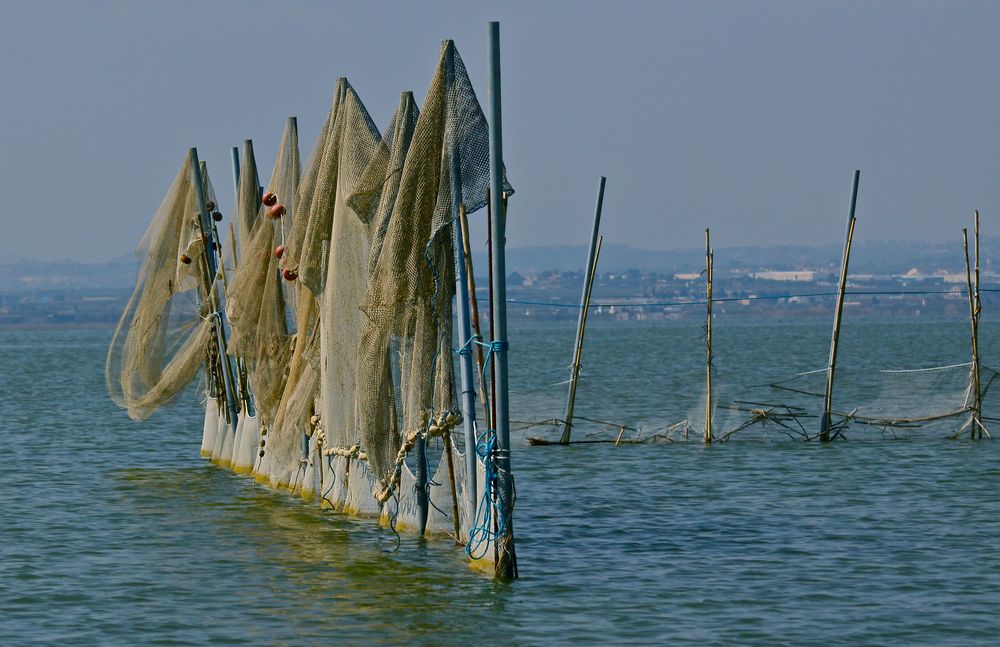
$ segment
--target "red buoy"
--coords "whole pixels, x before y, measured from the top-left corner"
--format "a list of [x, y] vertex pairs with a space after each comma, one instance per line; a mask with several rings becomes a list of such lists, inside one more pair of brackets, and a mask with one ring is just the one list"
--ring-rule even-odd
[[264, 194], [262, 198], [262, 203], [266, 206], [273, 206], [277, 201], [277, 197], [275, 193], [269, 191]]
[[286, 211], [285, 205], [278, 203], [280, 204], [276, 204], [270, 208], [269, 215], [272, 219], [280, 218]]
[[284, 279], [288, 281], [294, 281], [299, 277], [295, 271], [289, 269], [285, 269], [282, 273]]
[[216, 205], [213, 201], [209, 200], [206, 204], [206, 209], [211, 212], [211, 211], [215, 210], [216, 206]]
[[188, 256], [185, 254], [186, 255], [181, 255], [179, 259], [182, 263], [186, 265], [191, 263], [192, 259]]
[[275, 257], [280, 259], [282, 257], [285, 250], [285, 245], [279, 245], [275, 248], [274, 253]]
[[213, 221], [220, 222], [223, 220], [223, 216], [220, 212], [216, 211], [215, 210], [212, 214]]

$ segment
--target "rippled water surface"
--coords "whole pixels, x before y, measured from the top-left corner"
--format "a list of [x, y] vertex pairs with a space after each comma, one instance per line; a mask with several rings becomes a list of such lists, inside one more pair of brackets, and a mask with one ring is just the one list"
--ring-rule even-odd
[[[1000, 629], [1000, 443], [948, 440], [936, 433], [890, 440], [877, 433], [831, 443], [736, 441], [706, 448], [695, 443], [550, 448], [518, 444], [512, 457], [519, 495], [515, 515], [521, 579], [513, 584], [494, 583], [469, 569], [463, 552], [445, 542], [395, 536], [371, 523], [326, 512], [206, 464], [198, 457], [202, 416], [194, 392], [143, 423], [132, 422], [106, 398], [102, 374], [108, 331], [0, 332], [0, 644], [543, 644], [562, 643], [995, 645]], [[703, 344], [697, 324], [601, 321], [588, 332], [585, 377], [578, 399], [580, 414], [651, 430], [691, 415], [702, 395]], [[820, 368], [825, 361], [829, 322], [718, 323], [719, 385]], [[969, 331], [964, 322], [850, 322], [844, 330], [843, 361], [856, 369], [966, 362]], [[510, 336], [513, 416], [527, 420], [561, 416], [573, 324], [515, 324]], [[997, 331], [984, 323], [984, 361], [998, 356]]]

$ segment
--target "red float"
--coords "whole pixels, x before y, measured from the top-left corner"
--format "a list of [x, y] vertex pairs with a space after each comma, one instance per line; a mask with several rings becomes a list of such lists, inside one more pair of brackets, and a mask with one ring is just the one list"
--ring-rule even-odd
[[282, 257], [285, 250], [285, 246], [283, 245], [279, 245], [275, 248], [274, 253], [275, 257], [280, 259]]
[[289, 269], [285, 269], [282, 273], [284, 279], [288, 281], [294, 281], [299, 277], [295, 271]]
[[273, 206], [277, 201], [277, 197], [275, 193], [271, 192], [266, 192], [262, 198], [262, 203], [266, 206]]
[[280, 218], [286, 211], [286, 207], [282, 204], [276, 204], [270, 208], [269, 214], [272, 219]]
[[188, 256], [186, 255], [181, 255], [179, 259], [182, 263], [186, 265], [191, 263], [192, 259]]

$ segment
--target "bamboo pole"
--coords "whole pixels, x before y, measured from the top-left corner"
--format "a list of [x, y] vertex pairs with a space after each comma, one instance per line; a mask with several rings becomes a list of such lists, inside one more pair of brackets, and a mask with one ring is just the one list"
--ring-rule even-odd
[[853, 180], [847, 232], [838, 287], [833, 330], [831, 340], [826, 389], [824, 399], [824, 411], [821, 424], [820, 438], [821, 442], [829, 442], [830, 438], [832, 400], [839, 338], [849, 264], [850, 254], [856, 219], [855, 217], [860, 171], [855, 169]]
[[978, 424], [977, 437], [981, 439], [985, 431], [982, 421], [983, 415], [982, 396], [981, 361], [979, 350], [978, 333], [982, 307], [980, 285], [980, 215], [977, 208], [974, 213], [975, 217], [975, 272], [974, 279], [975, 301], [975, 356], [976, 400], [978, 416]]
[[603, 242], [603, 235], [598, 240], [593, 259], [593, 263], [585, 278], [586, 289], [581, 306], [581, 316], [579, 323], [577, 341], [574, 354], [569, 395], [567, 401], [567, 411], [564, 423], [564, 431], [559, 443], [563, 445], [570, 444], [569, 434], [571, 430], [574, 417], [575, 403], [577, 388], [581, 366], [583, 345], [594, 279], [600, 252]]
[[504, 183], [504, 171], [502, 145], [501, 80], [499, 22], [491, 22], [489, 26], [490, 54], [489, 60], [490, 152], [490, 175], [491, 197], [494, 212], [500, 215], [492, 223], [492, 233], [494, 281], [494, 298], [492, 307], [495, 335], [490, 344], [496, 373], [494, 401], [497, 413], [495, 420], [496, 438], [496, 469], [499, 476], [498, 498], [499, 512], [505, 523], [497, 543], [496, 577], [510, 580], [517, 576], [516, 556], [513, 529], [513, 481], [511, 470], [508, 383], [507, 319], [506, 314], [505, 219], [503, 212], [502, 196]]
[[[482, 340], [480, 324], [478, 300], [476, 294], [476, 286], [469, 234], [468, 220], [465, 205], [462, 203], [460, 210], [460, 220], [463, 244], [463, 254], [466, 266], [466, 273], [468, 280], [468, 295], [470, 303], [470, 310], [473, 339]], [[481, 344], [475, 344], [475, 348], [479, 379], [479, 394], [483, 409], [483, 419], [485, 424], [490, 427], [489, 401], [486, 397], [486, 385], [483, 378], [484, 358], [483, 348]], [[487, 205], [489, 213], [489, 203]]]
[[710, 241], [710, 232], [707, 227], [705, 231], [706, 249], [706, 296], [707, 310], [706, 333], [706, 407], [704, 437], [705, 444], [711, 444], [713, 440], [712, 423], [713, 403], [712, 380], [713, 357], [712, 340], [712, 312], [714, 259]]
[[973, 275], [970, 265], [970, 257], [968, 235], [967, 229], [963, 227], [963, 244], [965, 263], [968, 300], [970, 314], [972, 365], [971, 369], [972, 405], [973, 420], [970, 426], [970, 439], [982, 438], [981, 427], [981, 392], [978, 349], [978, 329], [977, 288], [974, 284]]
[[596, 254], [606, 181], [606, 177], [601, 176], [599, 186], [592, 229], [592, 234], [584, 276], [580, 304], [580, 310], [571, 368], [571, 372], [563, 430], [560, 440], [560, 444], [568, 444], [572, 433], [573, 417], [576, 391], [579, 375], [585, 324], [587, 314], [585, 305], [592, 286], [592, 280], [596, 266]]

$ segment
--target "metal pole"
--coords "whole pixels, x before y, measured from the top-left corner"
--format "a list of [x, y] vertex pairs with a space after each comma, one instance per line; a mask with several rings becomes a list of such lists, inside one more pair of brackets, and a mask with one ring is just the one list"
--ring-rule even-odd
[[217, 314], [214, 324], [220, 359], [223, 365], [222, 371], [228, 409], [231, 417], [231, 424], [235, 425], [239, 410], [235, 400], [233, 370], [227, 351], [227, 346], [223, 312], [215, 281], [218, 270], [215, 254], [216, 242], [211, 217], [207, 210], [201, 172], [196, 148], [191, 148], [189, 152], [190, 165], [202, 230], [205, 237], [205, 258], [208, 266], [210, 283], [206, 287], [211, 306]]
[[494, 300], [492, 304], [496, 326], [495, 337], [491, 344], [496, 370], [496, 425], [497, 467], [499, 478], [501, 516], [506, 521], [503, 536], [498, 537], [496, 575], [501, 578], [510, 579], [516, 577], [516, 559], [512, 520], [513, 500], [513, 483], [511, 473], [508, 386], [508, 352], [506, 311], [505, 226], [502, 197], [504, 184], [502, 141], [500, 50], [499, 39], [499, 22], [491, 22], [489, 26], [490, 42], [489, 78], [490, 128], [490, 181], [493, 212], [492, 234], [494, 281]]
[[239, 199], [240, 160], [239, 148], [235, 146], [231, 148], [231, 156], [234, 179], [234, 186], [236, 199]]
[[567, 401], [563, 432], [560, 438], [560, 444], [569, 444], [573, 422], [576, 389], [579, 376], [585, 321], [586, 317], [585, 304], [590, 289], [594, 267], [606, 181], [606, 177], [601, 175], [592, 230], [592, 234], [584, 276], [577, 330], [571, 369], [571, 376]]
[[[240, 195], [239, 190], [241, 170], [241, 159], [238, 147], [231, 147], [231, 155], [234, 183], [234, 207], [232, 213], [234, 217], [230, 219], [229, 233], [231, 254], [235, 268], [238, 262], [236, 243], [233, 227], [233, 222], [241, 217], [239, 212], [240, 206]], [[256, 416], [248, 380], [248, 374], [244, 358], [236, 358], [237, 376], [239, 391], [239, 397], [245, 412], [251, 416]], [[248, 154], [252, 155], [252, 141], [249, 143]]]
[[829, 358], [827, 381], [824, 403], [824, 410], [821, 423], [820, 440], [827, 443], [830, 439], [832, 398], [840, 328], [842, 316], [851, 247], [856, 218], [855, 217], [860, 171], [855, 169], [853, 182], [846, 239], [840, 275]]
[[468, 241], [464, 240], [462, 222], [463, 189], [461, 183], [459, 153], [455, 151], [452, 158], [451, 181], [454, 220], [453, 225], [453, 233], [455, 260], [457, 321], [461, 349], [459, 353], [463, 423], [466, 452], [466, 489], [469, 520], [475, 517], [477, 501], [477, 454], [475, 386], [472, 358], [472, 349], [473, 343], [470, 310], [468, 278], [466, 268], [465, 250], [468, 246]]

